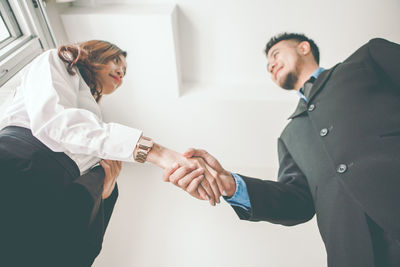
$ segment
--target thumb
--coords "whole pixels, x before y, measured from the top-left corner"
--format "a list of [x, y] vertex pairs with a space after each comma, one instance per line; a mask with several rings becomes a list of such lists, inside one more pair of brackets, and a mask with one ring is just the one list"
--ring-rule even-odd
[[196, 152], [196, 149], [194, 148], [190, 148], [186, 150], [182, 155], [187, 158], [190, 158], [194, 156]]
[[210, 154], [206, 151], [207, 150], [201, 149], [190, 148], [182, 155], [187, 158], [195, 157], [199, 157], [203, 159], [207, 164], [213, 168], [218, 168], [219, 166], [218, 161]]
[[107, 164], [105, 160], [101, 160], [100, 163], [104, 170], [107, 175], [110, 171], [110, 165], [108, 163]]

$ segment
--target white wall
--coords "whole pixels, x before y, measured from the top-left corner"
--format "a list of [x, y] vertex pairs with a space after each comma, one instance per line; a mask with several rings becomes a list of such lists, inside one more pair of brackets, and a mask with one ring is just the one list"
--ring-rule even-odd
[[[139, 86], [135, 81], [135, 72], [128, 72], [125, 83], [119, 91], [105, 100], [102, 106], [107, 120], [117, 121], [140, 129], [160, 143], [181, 152], [191, 146], [205, 148], [215, 155], [227, 169], [260, 178], [275, 180], [277, 171], [276, 140], [295, 106], [296, 95], [279, 89], [271, 83], [266, 72], [266, 62], [262, 50], [269, 37], [282, 31], [304, 32], [316, 41], [321, 51], [321, 66], [328, 67], [345, 58], [353, 51], [372, 37], [385, 37], [400, 44], [400, 2], [396, 0], [375, 1], [371, 0], [304, 1], [230, 0], [196, 0], [122, 1], [98, 0], [97, 4], [167, 4], [176, 3], [178, 7], [177, 27], [179, 36], [177, 44], [183, 91], [182, 97], [160, 98], [151, 91]], [[290, 228], [266, 223], [252, 223], [239, 220], [232, 210], [225, 202], [210, 208], [207, 203], [193, 199], [181, 190], [161, 181], [162, 171], [150, 165], [124, 164], [122, 173], [119, 179], [120, 197], [107, 232], [102, 253], [95, 262], [95, 267], [162, 266], [229, 266], [233, 267], [246, 266], [326, 266], [326, 254], [314, 219], [309, 223]], [[68, 40], [57, 13], [66, 13], [70, 9], [64, 5], [49, 4], [50, 19], [56, 24], [55, 30], [59, 40]], [[129, 28], [118, 27], [122, 44], [133, 43], [123, 48], [129, 51], [134, 47], [134, 36], [130, 36]], [[137, 51], [128, 55], [128, 66], [134, 69], [147, 62], [140, 62], [133, 56]], [[85, 31], [90, 36], [90, 30], [84, 25], [75, 31]], [[117, 19], [109, 24], [119, 23]]]

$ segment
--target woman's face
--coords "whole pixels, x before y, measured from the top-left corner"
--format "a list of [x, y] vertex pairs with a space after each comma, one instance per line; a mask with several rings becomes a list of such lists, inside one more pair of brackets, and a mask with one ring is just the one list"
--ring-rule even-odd
[[100, 85], [101, 83], [102, 93], [104, 95], [113, 93], [122, 83], [125, 75], [127, 66], [125, 56], [121, 55], [113, 60], [111, 60], [105, 64], [103, 68], [97, 71], [96, 72], [96, 76]]

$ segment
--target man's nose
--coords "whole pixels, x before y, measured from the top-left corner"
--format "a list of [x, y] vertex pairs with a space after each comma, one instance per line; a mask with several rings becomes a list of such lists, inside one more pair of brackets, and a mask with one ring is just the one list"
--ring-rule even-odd
[[276, 65], [276, 63], [275, 62], [271, 62], [268, 66], [268, 71], [271, 75], [272, 74], [274, 69]]

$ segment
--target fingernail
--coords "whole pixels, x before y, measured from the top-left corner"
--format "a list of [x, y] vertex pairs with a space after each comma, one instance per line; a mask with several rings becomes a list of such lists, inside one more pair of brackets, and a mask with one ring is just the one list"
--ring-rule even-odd
[[224, 196], [227, 196], [227, 194], [225, 190], [222, 191], [224, 192], [222, 192]]

